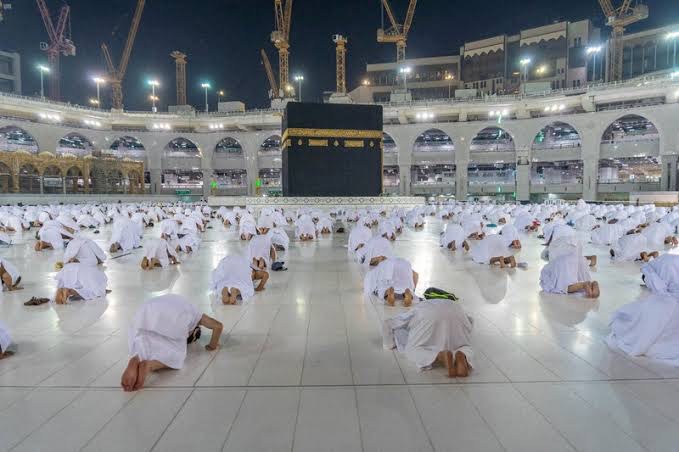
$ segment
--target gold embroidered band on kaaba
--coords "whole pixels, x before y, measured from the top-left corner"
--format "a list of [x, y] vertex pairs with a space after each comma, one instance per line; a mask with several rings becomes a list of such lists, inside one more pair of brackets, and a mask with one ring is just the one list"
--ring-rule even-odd
[[[338, 139], [343, 139], [344, 146], [358, 148], [364, 147], [366, 143], [362, 140], [370, 140], [368, 145], [372, 148], [379, 144], [378, 148], [382, 147], [383, 132], [379, 130], [334, 129], [291, 128], [287, 128], [283, 134], [281, 141], [283, 148], [291, 146], [292, 142], [296, 142], [300, 145], [306, 142], [308, 146], [319, 147], [326, 147], [330, 144], [337, 146], [341, 145]], [[302, 138], [308, 139], [303, 141]]]

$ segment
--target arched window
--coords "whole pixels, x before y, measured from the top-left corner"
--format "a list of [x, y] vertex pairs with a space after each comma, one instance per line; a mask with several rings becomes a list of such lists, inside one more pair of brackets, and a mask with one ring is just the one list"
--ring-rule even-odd
[[429, 129], [418, 136], [413, 147], [414, 152], [454, 152], [455, 148], [454, 143], [450, 136], [438, 129]]
[[388, 134], [383, 132], [383, 148], [384, 153], [397, 153], [398, 151], [398, 147], [393, 138]]
[[243, 149], [240, 143], [235, 139], [231, 137], [226, 137], [217, 144], [215, 148], [215, 155], [228, 157], [231, 156], [242, 156], [243, 152]]
[[532, 149], [535, 150], [573, 149], [579, 149], [581, 145], [581, 140], [577, 130], [568, 124], [563, 122], [556, 121], [546, 126], [540, 130], [533, 140]]
[[18, 178], [19, 176], [19, 189], [20, 193], [40, 193], [40, 175], [37, 169], [33, 165], [29, 164], [26, 164], [20, 168]]
[[281, 153], [281, 137], [278, 135], [274, 135], [267, 138], [261, 145], [259, 151], [261, 153]]
[[482, 130], [471, 140], [470, 151], [475, 152], [515, 152], [515, 146], [512, 136], [502, 128], [496, 127], [486, 127]]
[[46, 168], [43, 173], [43, 193], [50, 194], [63, 193], [63, 179], [61, 170], [57, 167], [52, 165]]
[[659, 141], [659, 132], [653, 123], [646, 118], [638, 115], [626, 115], [611, 123], [604, 132], [602, 138], [602, 143], [607, 144], [618, 144], [627, 142], [644, 141]]
[[72, 132], [60, 139], [57, 149], [57, 155], [72, 154], [80, 157], [90, 155], [94, 149], [94, 147], [90, 140], [78, 133]]
[[114, 151], [113, 156], [121, 158], [127, 158], [141, 161], [145, 159], [146, 153], [145, 147], [141, 141], [135, 137], [129, 136], [124, 136], [118, 138], [111, 143], [110, 150]]
[[200, 158], [201, 156], [200, 150], [196, 144], [190, 140], [183, 137], [179, 137], [170, 141], [164, 148], [164, 156], [174, 158]]
[[37, 143], [31, 134], [20, 128], [15, 126], [8, 126], [0, 128], [0, 151], [13, 152], [11, 151], [24, 150], [32, 153], [36, 153], [39, 151]]

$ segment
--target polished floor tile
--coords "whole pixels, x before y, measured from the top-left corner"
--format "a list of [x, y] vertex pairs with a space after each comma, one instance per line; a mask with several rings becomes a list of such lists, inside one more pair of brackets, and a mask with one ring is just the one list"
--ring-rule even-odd
[[[18, 344], [18, 355], [0, 362], [0, 451], [108, 451], [391, 451], [679, 451], [679, 370], [644, 358], [631, 358], [608, 348], [604, 341], [612, 311], [642, 294], [638, 264], [613, 264], [603, 248], [586, 245], [586, 251], [601, 256], [595, 274], [603, 293], [598, 301], [539, 292], [541, 241], [527, 236], [519, 259], [528, 262], [528, 268], [504, 271], [474, 264], [466, 253], [441, 250], [436, 242], [443, 223], [431, 217], [423, 231], [405, 230], [394, 244], [395, 253], [410, 260], [420, 276], [419, 293], [429, 285], [454, 290], [474, 319], [475, 367], [468, 378], [449, 379], [441, 366], [422, 372], [397, 351], [383, 349], [380, 322], [405, 310], [402, 306], [390, 307], [362, 295], [364, 269], [347, 258], [346, 236], [338, 234], [310, 243], [294, 243], [280, 257], [290, 270], [272, 274], [267, 289], [242, 306], [225, 306], [208, 289], [211, 271], [224, 255], [243, 252], [246, 246], [233, 230], [214, 223], [194, 256], [182, 256], [179, 267], [149, 272], [138, 271], [139, 251], [105, 262], [111, 293], [103, 299], [60, 306], [25, 307], [22, 302], [33, 296], [50, 296], [54, 291], [54, 265], [61, 255], [48, 251], [35, 260], [28, 234], [10, 248], [0, 248], [0, 255], [14, 262], [25, 275], [23, 292], [0, 293], [0, 316]], [[127, 328], [139, 304], [150, 297], [170, 292], [185, 295], [201, 310], [225, 324], [219, 351], [206, 352], [207, 336], [189, 347], [185, 369], [152, 374], [144, 391], [128, 395], [119, 389], [121, 374], [127, 363]], [[103, 227], [101, 235], [83, 232], [105, 246], [111, 230]]]

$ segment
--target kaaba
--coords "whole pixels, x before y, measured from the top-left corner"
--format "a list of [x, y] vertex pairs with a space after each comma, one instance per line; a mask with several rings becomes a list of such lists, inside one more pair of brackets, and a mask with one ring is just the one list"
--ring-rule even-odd
[[365, 105], [299, 103], [288, 103], [283, 117], [282, 154], [282, 183], [284, 196], [303, 196], [324, 197], [347, 196], [379, 196], [382, 192], [382, 166], [383, 114], [381, 106]]

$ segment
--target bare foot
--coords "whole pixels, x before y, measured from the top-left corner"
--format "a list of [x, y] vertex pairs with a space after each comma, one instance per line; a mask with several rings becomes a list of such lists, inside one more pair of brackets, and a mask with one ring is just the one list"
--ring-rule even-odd
[[589, 298], [597, 298], [600, 296], [600, 292], [599, 285], [597, 281], [593, 281], [591, 284], [591, 297]]
[[137, 377], [133, 389], [135, 391], [143, 388], [145, 380], [151, 371], [151, 365], [150, 361], [143, 361], [139, 363]]
[[410, 290], [408, 289], [406, 289], [404, 296], [404, 305], [405, 307], [409, 307], [412, 305], [413, 297], [413, 296]]
[[450, 378], [454, 378], [457, 376], [456, 369], [454, 363], [452, 352], [448, 350], [440, 353], [443, 355], [443, 362], [447, 370], [449, 379]]
[[460, 351], [455, 352], [455, 359], [454, 363], [455, 371], [457, 377], [466, 377], [469, 375], [469, 371], [470, 367], [468, 363], [466, 355]]
[[392, 306], [396, 305], [395, 304], [395, 294], [393, 289], [389, 289], [386, 294], [386, 301], [387, 305]]
[[125, 392], [129, 392], [134, 390], [134, 387], [137, 380], [139, 363], [139, 358], [135, 356], [129, 360], [127, 367], [124, 372], [121, 379], [121, 385]]

